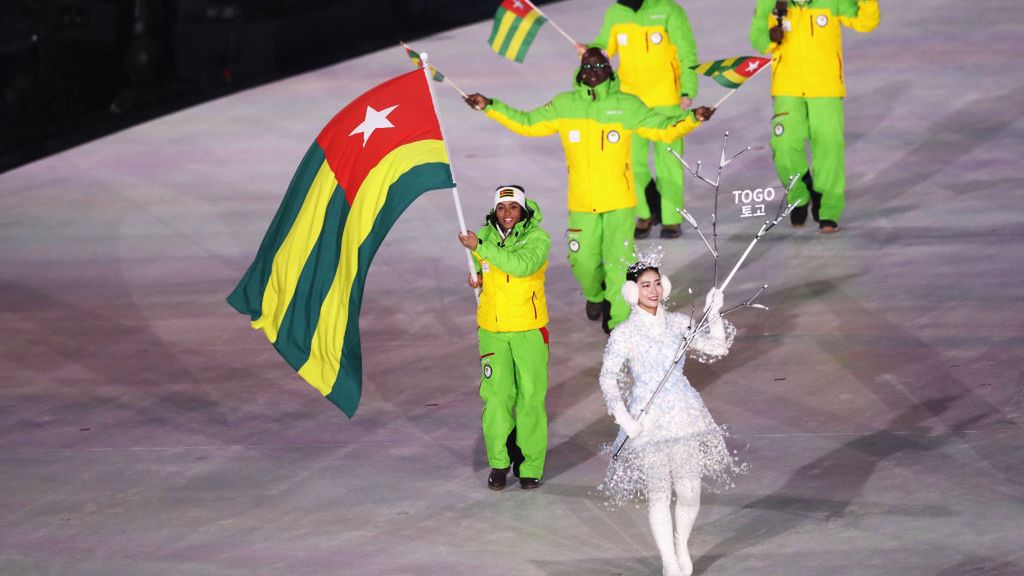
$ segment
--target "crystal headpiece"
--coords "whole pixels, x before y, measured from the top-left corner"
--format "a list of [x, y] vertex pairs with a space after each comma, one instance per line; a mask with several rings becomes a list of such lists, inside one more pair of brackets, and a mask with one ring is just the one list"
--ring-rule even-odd
[[660, 268], [664, 255], [664, 248], [660, 245], [654, 245], [646, 252], [634, 247], [634, 254], [635, 262], [629, 265], [627, 269], [627, 274], [635, 273], [639, 271], [651, 268]]

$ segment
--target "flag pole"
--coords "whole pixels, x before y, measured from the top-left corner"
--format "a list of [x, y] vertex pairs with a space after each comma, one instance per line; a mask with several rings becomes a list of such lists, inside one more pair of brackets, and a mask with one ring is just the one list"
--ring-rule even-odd
[[[422, 67], [430, 95], [433, 108], [437, 117], [442, 140], [452, 173], [453, 182], [455, 182], [453, 162], [444, 132], [443, 124], [440, 113], [437, 109], [436, 101], [431, 81], [430, 67], [427, 53], [420, 53]], [[460, 234], [465, 235], [467, 230], [458, 191], [457, 182], [452, 188], [453, 199], [460, 228]], [[470, 276], [475, 283], [478, 279], [475, 268], [475, 263], [471, 252], [467, 247], [465, 250]], [[479, 287], [473, 291], [478, 302], [479, 300]]]
[[[733, 88], [719, 100], [716, 104], [711, 107], [714, 109], [716, 109], [727, 99], [735, 92], [739, 89], [737, 88]], [[754, 72], [747, 80], [748, 81], [758, 74], [766, 68], [770, 67], [770, 63], [769, 65], [763, 66]]]
[[[466, 93], [452, 81], [450, 79], [447, 75], [443, 75], [442, 82], [447, 84], [461, 95], [464, 100], [469, 97]], [[419, 54], [403, 41], [400, 41], [400, 45], [405, 48], [407, 52], [414, 52]]]
[[555, 29], [571, 43], [572, 43], [574, 47], [577, 46], [577, 42], [554, 21], [546, 15], [535, 5], [529, 0], [525, 0], [533, 9], [537, 11], [539, 15], [545, 18], [552, 26]]

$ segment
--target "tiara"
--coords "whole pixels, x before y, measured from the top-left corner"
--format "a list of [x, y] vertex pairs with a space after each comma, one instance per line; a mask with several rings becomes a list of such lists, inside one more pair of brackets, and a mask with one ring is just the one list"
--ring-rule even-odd
[[627, 269], [627, 273], [635, 273], [639, 271], [651, 268], [660, 268], [664, 255], [664, 248], [660, 245], [655, 245], [645, 252], [634, 247], [634, 256], [635, 262], [629, 265]]

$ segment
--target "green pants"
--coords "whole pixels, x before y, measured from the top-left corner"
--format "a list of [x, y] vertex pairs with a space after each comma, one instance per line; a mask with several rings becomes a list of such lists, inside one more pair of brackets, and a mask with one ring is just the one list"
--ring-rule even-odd
[[519, 470], [521, 477], [542, 478], [547, 446], [547, 420], [545, 402], [548, 383], [548, 337], [546, 328], [521, 332], [495, 333], [480, 328], [478, 332], [481, 368], [480, 396], [483, 401], [482, 420], [483, 435], [489, 463], [492, 468], [508, 468], [510, 463], [506, 441], [513, 428], [517, 429], [516, 442], [525, 458]]
[[568, 259], [574, 276], [581, 287], [585, 298], [591, 302], [609, 301], [611, 305], [609, 327], [614, 327], [628, 317], [630, 310], [621, 293], [621, 288], [625, 281], [625, 272], [633, 257], [634, 209], [628, 208], [599, 213], [569, 212], [567, 236], [568, 246]]
[[[650, 150], [652, 143], [654, 150], [654, 162], [657, 185], [661, 199], [661, 222], [668, 225], [681, 224], [682, 216], [676, 211], [684, 207], [684, 185], [683, 166], [666, 147], [671, 146], [681, 157], [683, 153], [683, 139], [679, 139], [669, 144], [645, 139], [634, 133], [632, 137], [631, 150], [634, 186], [637, 200], [636, 218], [651, 219], [651, 211], [646, 199], [645, 190], [652, 178], [650, 170]], [[653, 109], [668, 114], [679, 113], [679, 106], [660, 106]]]
[[[797, 174], [803, 176], [809, 170], [805, 143], [809, 138], [812, 160], [810, 169], [815, 191], [821, 194], [820, 219], [838, 222], [845, 204], [845, 175], [844, 158], [845, 152], [843, 98], [807, 98], [788, 96], [775, 96], [774, 101], [773, 134], [771, 140], [771, 146], [778, 175], [783, 184], [788, 183], [790, 176]], [[809, 199], [809, 191], [804, 181], [798, 180], [790, 191], [789, 202], [799, 201], [801, 206], [806, 205]]]

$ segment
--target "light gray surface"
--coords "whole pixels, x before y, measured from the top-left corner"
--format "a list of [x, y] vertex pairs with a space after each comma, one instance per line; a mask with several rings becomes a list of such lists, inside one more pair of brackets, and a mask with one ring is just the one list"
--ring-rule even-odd
[[[440, 574], [599, 575], [659, 573], [660, 565], [641, 510], [607, 511], [593, 492], [606, 463], [598, 448], [615, 434], [595, 383], [605, 336], [583, 316], [583, 303], [566, 263], [564, 242], [554, 242], [548, 280], [552, 340], [549, 466], [539, 491], [488, 492], [480, 432], [474, 316], [449, 193], [434, 192], [417, 201], [389, 235], [369, 275], [362, 318], [365, 382], [363, 403], [351, 422], [290, 371], [268, 343], [223, 301], [251, 260], [295, 167], [320, 127], [349, 99], [409, 66], [398, 47], [178, 113], [0, 175], [0, 375], [0, 575], [205, 575]], [[781, 226], [760, 244], [726, 296], [734, 303], [768, 282], [770, 311], [735, 314], [740, 333], [730, 357], [711, 367], [688, 365], [689, 375], [752, 469], [731, 493], [707, 495], [691, 541], [699, 575], [1024, 575], [1022, 403], [1024, 399], [1021, 221], [1024, 87], [1018, 2], [882, 1], [883, 23], [872, 35], [846, 34], [848, 207], [837, 237]], [[545, 207], [547, 229], [560, 240], [565, 220], [563, 157], [557, 139], [526, 139], [506, 132], [439, 86], [438, 97], [469, 222], [479, 224], [495, 184], [518, 181]], [[532, 108], [569, 84], [575, 57], [567, 42], [546, 26], [523, 66], [504, 61], [487, 50], [488, 22], [413, 43], [460, 86]], [[775, 184], [767, 143], [771, 111], [767, 77], [757, 77], [687, 140], [687, 159], [716, 161], [722, 130], [756, 149], [726, 173], [726, 190]], [[753, 1], [688, 2], [702, 60], [752, 53], [745, 38]], [[688, 286], [702, 294], [711, 280], [711, 263], [694, 233], [665, 244], [679, 306]], [[550, 16], [582, 41], [596, 34], [604, 1], [573, 1], [544, 7]], [[723, 259], [734, 262], [757, 225], [732, 207], [722, 213]], [[706, 222], [712, 204], [706, 186], [687, 182], [689, 210]], [[700, 103], [717, 101], [722, 88], [702, 79]]]

